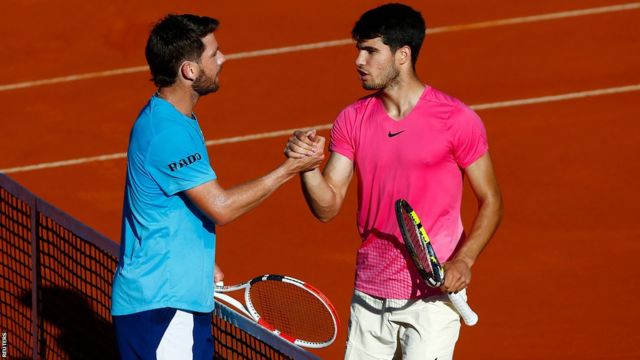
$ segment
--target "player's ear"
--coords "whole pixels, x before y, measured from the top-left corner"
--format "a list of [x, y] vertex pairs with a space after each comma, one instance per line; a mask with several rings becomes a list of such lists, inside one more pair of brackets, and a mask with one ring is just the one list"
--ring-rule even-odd
[[403, 65], [407, 63], [411, 63], [411, 48], [407, 45], [400, 47], [396, 52], [396, 59], [399, 65]]
[[180, 69], [180, 75], [185, 79], [190, 81], [194, 81], [197, 77], [199, 68], [198, 69], [197, 64], [191, 61], [186, 61], [181, 64]]

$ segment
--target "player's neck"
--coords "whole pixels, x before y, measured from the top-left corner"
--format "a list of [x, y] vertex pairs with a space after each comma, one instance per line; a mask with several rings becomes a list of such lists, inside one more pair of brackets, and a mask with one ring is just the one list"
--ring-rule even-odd
[[186, 116], [191, 117], [196, 103], [199, 97], [196, 93], [189, 89], [180, 86], [177, 84], [173, 86], [161, 88], [157, 91], [157, 96], [172, 104], [177, 110]]
[[424, 91], [425, 85], [415, 76], [405, 78], [401, 78], [395, 83], [385, 88], [381, 93], [381, 97], [387, 114], [394, 119], [402, 119], [411, 112], [419, 100]]

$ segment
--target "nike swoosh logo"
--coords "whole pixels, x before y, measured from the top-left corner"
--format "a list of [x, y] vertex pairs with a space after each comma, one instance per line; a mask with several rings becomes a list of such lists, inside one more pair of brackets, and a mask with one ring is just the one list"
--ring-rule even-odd
[[389, 131], [388, 133], [388, 137], [393, 137], [398, 135], [404, 132], [406, 130], [403, 130], [395, 133], [393, 133]]

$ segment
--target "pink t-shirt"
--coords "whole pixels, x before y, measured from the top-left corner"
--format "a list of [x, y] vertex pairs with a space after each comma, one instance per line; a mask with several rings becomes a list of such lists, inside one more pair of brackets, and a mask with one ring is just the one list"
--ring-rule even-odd
[[479, 117], [461, 102], [427, 85], [413, 111], [397, 122], [387, 115], [382, 101], [377, 94], [363, 98], [343, 110], [337, 118], [331, 131], [330, 151], [343, 155], [354, 162], [358, 184], [357, 226], [362, 240], [357, 256], [355, 288], [372, 296], [393, 299], [405, 299], [423, 297], [441, 293], [438, 289], [429, 288], [420, 278], [407, 253], [400, 234], [394, 211], [394, 201], [399, 198], [407, 199], [420, 218], [442, 263], [449, 259], [464, 236], [460, 213], [463, 184], [462, 168], [469, 166], [488, 151], [485, 129]]

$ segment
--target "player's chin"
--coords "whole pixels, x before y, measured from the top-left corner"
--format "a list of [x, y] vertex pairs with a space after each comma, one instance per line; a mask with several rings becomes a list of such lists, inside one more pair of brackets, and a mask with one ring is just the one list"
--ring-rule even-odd
[[379, 90], [384, 87], [379, 84], [369, 82], [365, 81], [362, 81], [361, 84], [362, 88], [366, 90]]

